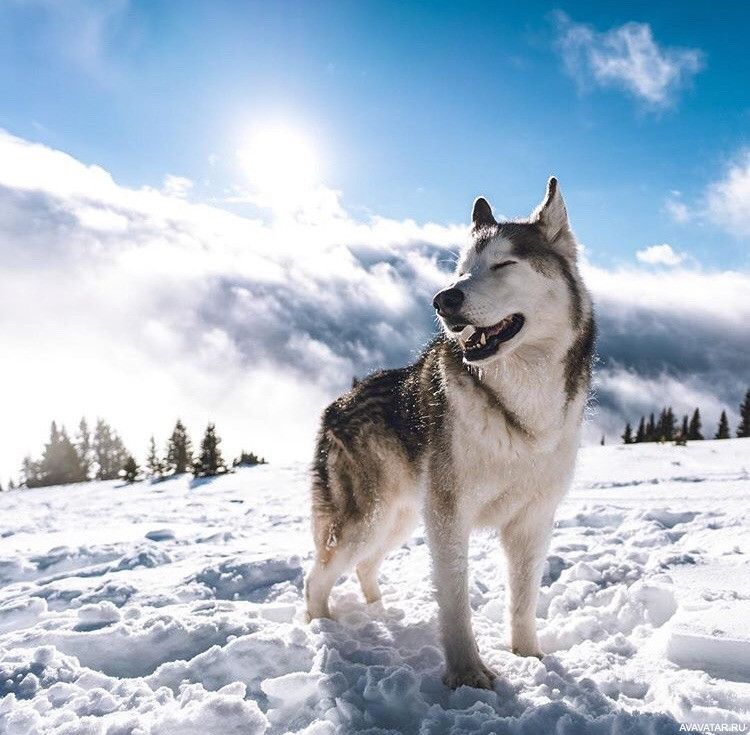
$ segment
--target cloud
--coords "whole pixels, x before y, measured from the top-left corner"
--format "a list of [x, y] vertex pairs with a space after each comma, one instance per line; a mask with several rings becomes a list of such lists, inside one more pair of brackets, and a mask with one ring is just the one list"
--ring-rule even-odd
[[745, 237], [750, 235], [750, 149], [743, 149], [735, 157], [726, 170], [723, 178], [709, 185], [705, 193], [705, 213], [708, 218], [726, 230], [739, 237]]
[[686, 257], [685, 253], [678, 253], [668, 244], [662, 244], [658, 245], [654, 245], [636, 252], [636, 258], [641, 262], [652, 265], [659, 265], [674, 266], [678, 265], [684, 261]]
[[665, 200], [664, 206], [667, 213], [671, 219], [679, 224], [685, 224], [693, 218], [694, 214], [688, 206], [679, 198], [680, 192], [672, 192]]
[[731, 158], [719, 178], [708, 183], [700, 194], [689, 204], [682, 201], [680, 192], [672, 191], [665, 200], [665, 209], [672, 219], [681, 225], [694, 220], [699, 223], [709, 222], [740, 239], [750, 236], [750, 148], [744, 148], [736, 152]]
[[194, 182], [190, 178], [169, 174], [167, 174], [164, 179], [162, 191], [166, 196], [170, 196], [184, 198], [191, 192], [194, 186]]
[[[309, 457], [320, 408], [350, 385], [353, 376], [411, 361], [435, 329], [430, 297], [448, 280], [456, 251], [465, 238], [465, 227], [373, 217], [359, 222], [344, 211], [335, 192], [323, 191], [315, 216], [264, 222], [157, 190], [120, 187], [101, 167], [87, 166], [68, 155], [0, 132], [0, 309], [3, 315], [0, 338], [0, 403], [8, 430], [0, 448], [0, 477], [6, 479], [26, 452], [39, 452], [52, 417], [73, 427], [81, 414], [106, 417], [119, 429], [132, 449], [142, 455], [151, 432], [162, 442], [180, 415], [195, 436], [215, 419], [230, 457], [244, 447], [278, 460]], [[699, 399], [709, 422], [720, 404], [732, 410], [746, 388], [746, 349], [750, 319], [750, 274], [677, 268], [666, 273], [636, 268], [612, 271], [584, 263], [584, 274], [595, 296], [600, 326], [599, 404], [590, 432], [615, 431], [626, 416], [634, 418], [652, 402], [674, 401], [675, 411], [685, 412]]]
[[678, 91], [686, 86], [689, 82], [704, 66], [704, 55], [700, 50], [661, 46], [655, 41], [649, 24], [630, 22], [601, 33], [589, 25], [573, 22], [565, 13], [559, 12], [554, 15], [558, 33], [557, 42], [567, 70], [584, 89], [592, 84], [623, 89], [637, 99], [654, 108], [669, 106], [674, 100]]

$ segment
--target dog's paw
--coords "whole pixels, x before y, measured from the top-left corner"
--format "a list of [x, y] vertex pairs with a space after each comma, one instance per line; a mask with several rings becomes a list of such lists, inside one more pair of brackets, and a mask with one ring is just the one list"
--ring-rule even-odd
[[523, 657], [533, 657], [542, 660], [545, 655], [538, 646], [513, 646], [512, 651], [515, 655]]
[[451, 689], [457, 689], [458, 687], [465, 686], [482, 689], [493, 690], [493, 683], [497, 675], [482, 663], [479, 662], [474, 666], [466, 668], [447, 670], [443, 677], [444, 684]]

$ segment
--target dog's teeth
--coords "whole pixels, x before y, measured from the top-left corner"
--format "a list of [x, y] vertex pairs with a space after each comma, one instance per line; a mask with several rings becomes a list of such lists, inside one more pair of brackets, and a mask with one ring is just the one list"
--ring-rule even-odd
[[486, 335], [483, 331], [480, 337], [480, 342], [483, 347], [486, 343]]

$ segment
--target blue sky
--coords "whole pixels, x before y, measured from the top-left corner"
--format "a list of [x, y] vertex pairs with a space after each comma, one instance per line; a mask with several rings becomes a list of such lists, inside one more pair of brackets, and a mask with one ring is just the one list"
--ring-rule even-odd
[[[707, 187], [720, 180], [748, 143], [750, 58], [745, 52], [749, 10], [740, 3], [628, 4], [325, 2], [68, 2], [20, 1], [5, 3], [0, 11], [1, 128], [105, 167], [122, 185], [159, 185], [167, 172], [195, 180], [194, 198], [210, 200], [241, 179], [235, 153], [248, 127], [281, 121], [308, 134], [322, 162], [321, 183], [342, 192], [342, 203], [350, 212], [446, 223], [466, 221], [472, 197], [485, 193], [501, 213], [518, 217], [538, 198], [549, 173], [559, 175], [577, 233], [595, 262], [612, 265], [632, 258], [636, 250], [664, 242], [712, 267], [747, 267], [748, 237], [700, 215], [676, 222], [669, 201], [700, 212]], [[693, 52], [676, 84], [665, 84], [663, 100], [655, 102], [619, 81], [598, 79], [583, 55], [602, 47], [604, 35], [633, 22], [647, 24], [658, 53]], [[564, 52], [563, 37], [570, 28], [589, 31], [588, 46]], [[565, 64], [578, 52], [577, 70]]]

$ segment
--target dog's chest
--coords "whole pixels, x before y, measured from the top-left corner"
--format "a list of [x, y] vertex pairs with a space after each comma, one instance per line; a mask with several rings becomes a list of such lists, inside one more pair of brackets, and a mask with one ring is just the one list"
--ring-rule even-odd
[[560, 402], [552, 400], [547, 401], [548, 411], [543, 421], [537, 420], [535, 397], [524, 406], [523, 396], [510, 407], [496, 400], [485, 391], [467, 385], [456, 387], [451, 396], [453, 466], [455, 470], [460, 492], [473, 500], [477, 509], [493, 507], [493, 513], [512, 513], [514, 508], [533, 497], [551, 499], [560, 495], [564, 490], [572, 470], [578, 438], [579, 422], [565, 412]]

